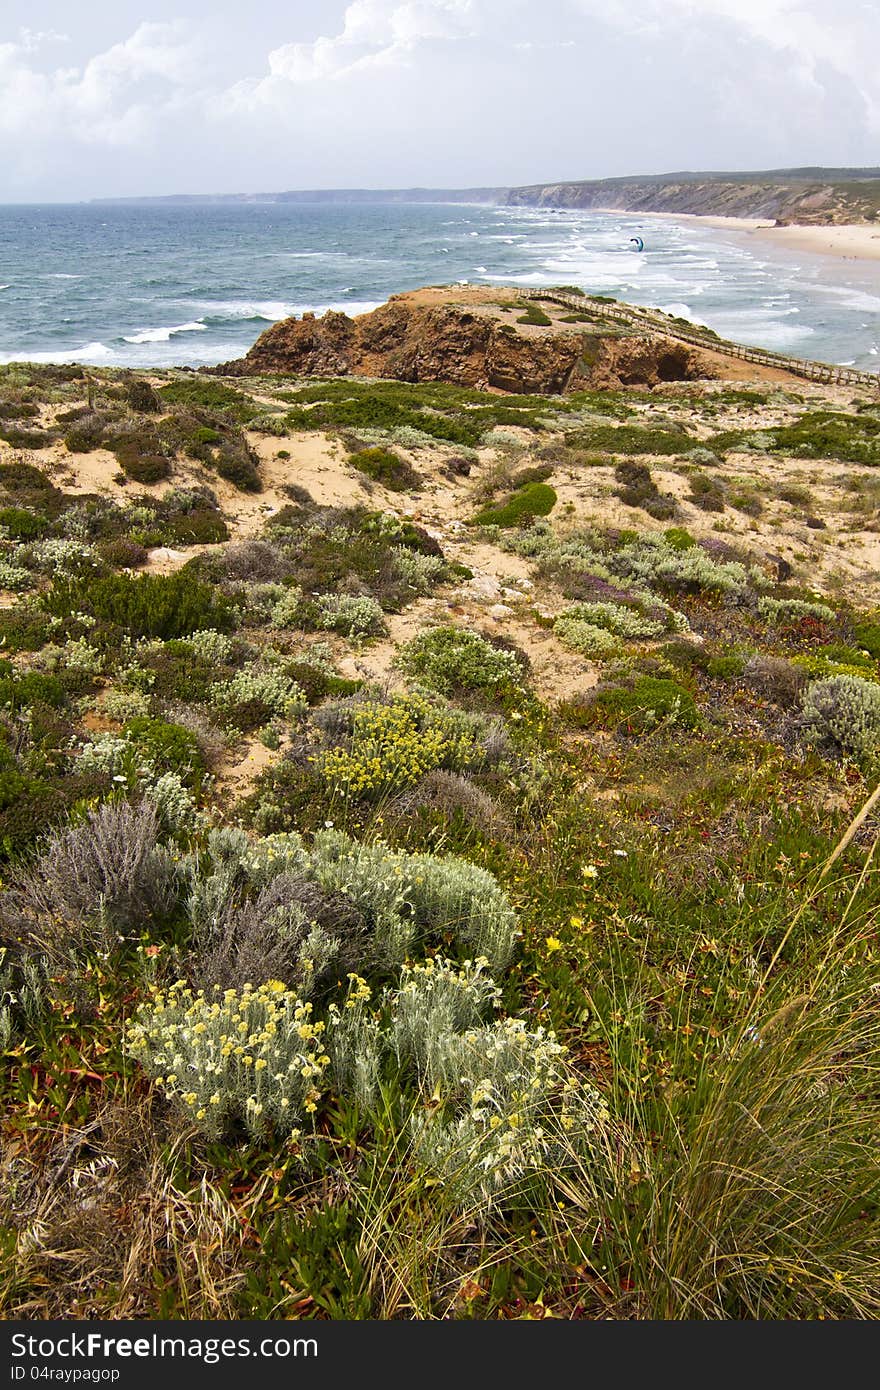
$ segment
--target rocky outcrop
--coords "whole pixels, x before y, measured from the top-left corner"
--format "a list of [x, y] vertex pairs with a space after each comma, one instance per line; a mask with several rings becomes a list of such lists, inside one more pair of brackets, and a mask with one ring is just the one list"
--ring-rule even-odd
[[629, 384], [652, 385], [660, 381], [685, 380], [707, 375], [696, 352], [661, 335], [626, 336], [531, 328], [522, 333], [512, 324], [464, 305], [446, 304], [430, 306], [408, 304], [403, 297], [354, 319], [330, 310], [320, 319], [310, 314], [279, 321], [262, 334], [245, 358], [210, 369], [217, 375], [353, 376], [394, 379], [407, 382], [445, 382], [478, 389], [497, 389], [515, 393], [553, 394], [584, 387], [612, 387]]

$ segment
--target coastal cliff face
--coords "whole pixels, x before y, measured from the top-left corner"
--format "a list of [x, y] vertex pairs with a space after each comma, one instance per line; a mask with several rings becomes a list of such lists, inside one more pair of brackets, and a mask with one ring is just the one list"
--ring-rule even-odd
[[528, 328], [524, 333], [488, 312], [453, 303], [430, 306], [407, 303], [402, 297], [356, 319], [330, 310], [320, 320], [311, 315], [279, 321], [262, 334], [245, 358], [211, 369], [218, 375], [247, 376], [266, 374], [326, 377], [347, 375], [415, 382], [445, 382], [478, 389], [492, 388], [517, 393], [553, 394], [586, 387], [612, 387], [629, 384], [653, 385], [660, 381], [684, 380], [706, 375], [697, 352], [661, 336], [599, 334]]
[[880, 178], [839, 182], [818, 180], [734, 179], [697, 178], [692, 179], [619, 179], [537, 185], [512, 189], [508, 197], [508, 205], [568, 208], [611, 208], [636, 212], [662, 212], [777, 220], [778, 224], [827, 225], [875, 220], [880, 208]]

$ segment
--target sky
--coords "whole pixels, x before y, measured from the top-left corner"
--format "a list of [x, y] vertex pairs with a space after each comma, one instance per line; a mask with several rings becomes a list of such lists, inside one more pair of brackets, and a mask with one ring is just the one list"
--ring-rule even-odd
[[880, 0], [348, 0], [90, 0], [74, 7], [69, 0], [4, 0], [0, 17], [0, 202], [76, 201], [101, 196], [274, 191], [293, 188], [474, 187], [681, 170], [880, 164]]

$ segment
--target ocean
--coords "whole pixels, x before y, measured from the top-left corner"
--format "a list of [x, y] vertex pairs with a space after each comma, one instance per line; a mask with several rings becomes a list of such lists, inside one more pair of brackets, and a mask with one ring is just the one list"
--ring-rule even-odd
[[430, 284], [578, 285], [582, 290], [659, 308], [702, 324], [737, 342], [869, 370], [880, 370], [880, 268], [871, 264], [767, 247], [742, 233], [691, 222], [624, 214], [451, 204], [265, 205], [100, 205], [0, 206], [0, 363], [19, 360], [130, 367], [211, 365], [243, 355], [269, 323], [289, 315], [335, 308], [356, 315], [384, 302], [391, 293]]

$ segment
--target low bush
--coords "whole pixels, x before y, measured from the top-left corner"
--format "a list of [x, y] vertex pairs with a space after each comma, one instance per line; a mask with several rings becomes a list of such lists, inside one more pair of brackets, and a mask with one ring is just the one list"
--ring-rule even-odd
[[617, 495], [625, 505], [644, 510], [658, 520], [674, 517], [678, 509], [674, 497], [660, 492], [647, 465], [629, 460], [625, 460], [615, 465], [615, 478], [619, 485]]
[[634, 608], [615, 603], [597, 601], [576, 603], [566, 610], [562, 617], [595, 625], [619, 637], [636, 640], [657, 637], [666, 631], [668, 624], [660, 619], [648, 615]]
[[591, 703], [593, 711], [604, 722], [610, 722], [630, 733], [639, 733], [666, 721], [688, 728], [696, 728], [699, 722], [699, 716], [693, 697], [690, 692], [673, 680], [644, 675], [635, 679], [629, 687], [623, 686], [599, 689]]
[[203, 772], [205, 766], [198, 740], [188, 729], [161, 719], [142, 716], [128, 720], [123, 729], [123, 736], [130, 742], [152, 763], [159, 769], [178, 773], [187, 782]]
[[326, 1053], [325, 1024], [311, 1019], [312, 1007], [284, 988], [280, 981], [207, 995], [193, 992], [182, 981], [139, 1010], [127, 1029], [128, 1050], [171, 1100], [179, 1102], [190, 1121], [215, 1138], [238, 1126], [255, 1139], [277, 1133], [298, 1139], [300, 1124], [318, 1107], [330, 1058]]
[[374, 447], [361, 450], [349, 456], [349, 463], [359, 471], [394, 492], [412, 491], [420, 486], [421, 480], [418, 474], [408, 462], [392, 451], [381, 447]]
[[388, 631], [382, 609], [374, 598], [367, 596], [352, 596], [341, 594], [325, 594], [317, 597], [314, 624], [319, 629], [337, 632], [353, 641], [361, 640], [368, 637], [381, 635]]
[[525, 312], [518, 316], [516, 322], [522, 324], [533, 326], [540, 326], [544, 327], [552, 325], [552, 319], [537, 304], [529, 302], [526, 306]]
[[836, 612], [827, 604], [787, 598], [779, 599], [766, 597], [759, 600], [758, 609], [761, 616], [769, 623], [779, 625], [798, 622], [805, 618], [814, 619], [818, 622], [829, 624], [836, 622]]
[[811, 683], [803, 694], [802, 709], [808, 739], [834, 752], [865, 761], [872, 760], [880, 749], [880, 685], [854, 675], [839, 675]]
[[37, 539], [44, 535], [49, 528], [49, 522], [45, 517], [38, 515], [31, 511], [18, 507], [5, 507], [0, 509], [0, 525], [11, 540], [28, 541]]
[[702, 510], [712, 512], [721, 512], [725, 510], [725, 489], [720, 480], [699, 472], [693, 474], [690, 479], [690, 493], [687, 499], [691, 504]]
[[97, 553], [103, 562], [114, 569], [135, 569], [147, 562], [148, 552], [142, 545], [128, 537], [119, 537], [114, 539], [99, 542], [96, 548]]
[[126, 575], [115, 575], [86, 582], [82, 580], [57, 581], [43, 600], [47, 612], [58, 617], [67, 618], [76, 613], [85, 612], [100, 620], [118, 624], [134, 637], [179, 638], [206, 627], [228, 632], [233, 623], [233, 608], [228, 598], [184, 569], [172, 575], [145, 575], [134, 578]]
[[182, 406], [192, 409], [215, 412], [242, 424], [252, 420], [263, 411], [263, 406], [241, 391], [218, 382], [194, 376], [169, 383], [160, 388], [159, 394], [163, 403]]
[[335, 791], [346, 796], [369, 798], [381, 797], [417, 784], [430, 772], [440, 769], [459, 770], [479, 766], [485, 758], [478, 731], [464, 717], [444, 711], [417, 694], [395, 697], [388, 703], [363, 702], [352, 709], [350, 734], [344, 744], [331, 749], [322, 756], [319, 765], [322, 775]]
[[432, 629], [415, 637], [398, 650], [396, 665], [407, 675], [438, 693], [448, 696], [469, 691], [504, 694], [521, 685], [524, 677], [524, 667], [516, 654], [495, 646], [478, 633], [452, 626]]
[[526, 525], [532, 518], [546, 516], [551, 512], [557, 501], [557, 494], [551, 486], [542, 482], [534, 482], [526, 485], [516, 492], [502, 506], [485, 508], [471, 519], [471, 525], [497, 526], [505, 528]]
[[618, 655], [624, 650], [621, 639], [606, 629], [568, 612], [557, 617], [553, 625], [553, 631], [563, 644], [583, 656], [598, 659], [603, 659]]
[[34, 863], [16, 872], [0, 897], [0, 926], [12, 939], [25, 940], [55, 963], [67, 963], [72, 955], [87, 955], [96, 950], [116, 952], [120, 937], [137, 938], [149, 924], [164, 920], [174, 908], [179, 888], [171, 857], [159, 844], [159, 827], [155, 809], [146, 801], [135, 807], [126, 802], [109, 802], [88, 813], [82, 824], [52, 835]]

